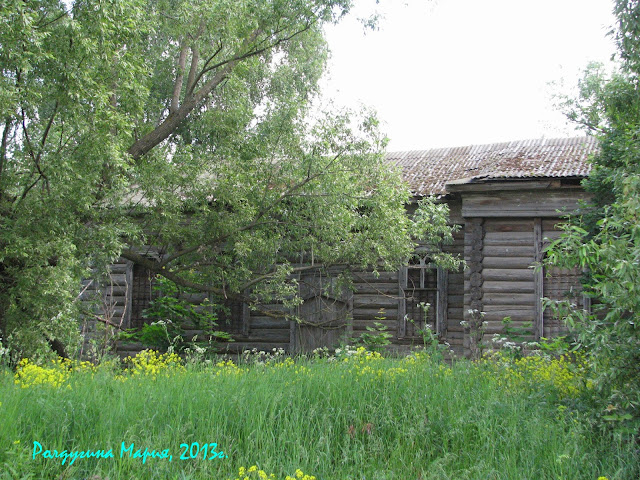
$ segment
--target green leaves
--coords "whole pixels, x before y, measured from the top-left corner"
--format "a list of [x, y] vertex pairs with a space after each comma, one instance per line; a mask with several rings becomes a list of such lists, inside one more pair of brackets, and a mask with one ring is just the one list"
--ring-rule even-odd
[[589, 179], [584, 182], [585, 187], [593, 196], [593, 202], [582, 215], [571, 219], [565, 227], [562, 238], [552, 243], [548, 251], [548, 262], [554, 265], [581, 268], [586, 274], [585, 291], [594, 301], [593, 312], [569, 310], [565, 312], [568, 323], [575, 328], [579, 343], [587, 349], [594, 377], [594, 393], [591, 404], [592, 416], [599, 428], [612, 428], [620, 435], [638, 436], [640, 421], [640, 371], [639, 367], [640, 335], [636, 320], [640, 312], [640, 187], [640, 137], [640, 100], [638, 78], [640, 71], [640, 33], [637, 1], [617, 0], [614, 4], [619, 26], [613, 33], [618, 47], [619, 71], [607, 77], [599, 66], [590, 66], [580, 85], [580, 96], [572, 102], [568, 102], [571, 117], [599, 135], [601, 150], [593, 160], [594, 167]]

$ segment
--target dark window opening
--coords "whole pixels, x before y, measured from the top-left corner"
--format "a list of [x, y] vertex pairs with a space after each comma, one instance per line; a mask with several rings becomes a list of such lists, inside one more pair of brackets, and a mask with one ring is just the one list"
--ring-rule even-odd
[[226, 332], [233, 335], [242, 335], [246, 334], [244, 326], [243, 313], [243, 303], [239, 301], [226, 300], [216, 308], [218, 330]]
[[131, 293], [132, 291], [131, 305], [130, 328], [142, 328], [143, 325], [150, 323], [148, 319], [144, 318], [143, 313], [150, 305], [152, 299], [153, 283], [153, 276], [149, 270], [139, 264], [134, 264], [133, 267]]

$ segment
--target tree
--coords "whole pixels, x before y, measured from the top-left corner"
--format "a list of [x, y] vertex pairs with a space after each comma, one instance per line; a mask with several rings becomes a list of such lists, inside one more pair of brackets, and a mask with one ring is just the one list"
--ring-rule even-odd
[[549, 263], [562, 266], [577, 267], [589, 272], [585, 285], [586, 291], [599, 302], [593, 315], [580, 311], [569, 311], [567, 320], [576, 328], [579, 342], [587, 349], [594, 377], [593, 403], [594, 409], [592, 419], [599, 425], [616, 425], [617, 431], [640, 435], [640, 330], [637, 320], [640, 314], [640, 167], [640, 84], [640, 3], [628, 0], [616, 0], [614, 9], [619, 23], [613, 33], [618, 47], [619, 70], [609, 77], [600, 65], [590, 65], [580, 85], [578, 98], [566, 101], [569, 116], [600, 139], [600, 151], [593, 160], [593, 171], [583, 185], [594, 195], [592, 205], [566, 225], [564, 237], [553, 244], [549, 256]]
[[[389, 268], [408, 256], [413, 246], [410, 234], [426, 234], [435, 242], [448, 234], [446, 223], [429, 221], [429, 212], [419, 214], [415, 221], [403, 215], [408, 193], [398, 173], [383, 162], [385, 139], [378, 131], [376, 116], [339, 111], [310, 115], [327, 54], [322, 25], [338, 21], [351, 8], [351, 0], [159, 0], [115, 0], [102, 2], [12, 1], [0, 6], [1, 118], [0, 173], [0, 333], [28, 353], [26, 346], [59, 339], [68, 344], [76, 331], [78, 285], [91, 268], [102, 269], [119, 254], [178, 284], [223, 297], [242, 297], [249, 288], [255, 298], [292, 301], [294, 286], [289, 277], [301, 259], [316, 264], [349, 264], [364, 268]], [[154, 260], [143, 255], [147, 245], [159, 247], [163, 256]], [[425, 203], [438, 220], [446, 212], [432, 203]]]

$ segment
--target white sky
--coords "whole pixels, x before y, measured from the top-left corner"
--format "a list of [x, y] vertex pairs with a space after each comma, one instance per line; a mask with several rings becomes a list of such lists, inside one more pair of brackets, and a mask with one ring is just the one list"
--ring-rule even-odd
[[[605, 35], [614, 23], [612, 0], [383, 0], [379, 6], [372, 0], [356, 0], [356, 11], [338, 25], [326, 30], [332, 54], [329, 77], [325, 80], [324, 95], [339, 104], [356, 107], [361, 104], [374, 107], [383, 123], [383, 129], [391, 139], [388, 151], [459, 146], [546, 137], [551, 138], [579, 135], [554, 106], [552, 95], [557, 90], [548, 83], [563, 81], [566, 86], [575, 86], [580, 73], [589, 61], [608, 61], [615, 49], [612, 40]], [[375, 9], [384, 14], [379, 31], [365, 33], [357, 18]]]

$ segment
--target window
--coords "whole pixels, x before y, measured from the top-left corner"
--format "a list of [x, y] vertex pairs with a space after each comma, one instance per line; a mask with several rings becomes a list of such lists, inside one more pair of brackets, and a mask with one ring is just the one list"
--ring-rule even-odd
[[145, 309], [149, 308], [152, 297], [152, 291], [153, 277], [150, 271], [141, 265], [134, 264], [132, 270], [131, 293], [131, 306], [129, 328], [141, 328], [144, 324], [149, 323], [147, 319], [142, 316]]
[[419, 331], [427, 325], [438, 334], [444, 334], [446, 330], [446, 323], [447, 301], [446, 295], [447, 281], [447, 272], [439, 268], [432, 263], [428, 255], [417, 254], [413, 257], [408, 265], [400, 271], [400, 297], [398, 338], [412, 338], [421, 336]]

